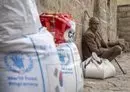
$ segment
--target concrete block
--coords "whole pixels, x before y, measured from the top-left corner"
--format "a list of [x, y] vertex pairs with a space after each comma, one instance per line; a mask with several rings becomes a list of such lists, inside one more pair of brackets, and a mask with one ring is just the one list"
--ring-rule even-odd
[[118, 22], [125, 23], [130, 22], [130, 17], [128, 17], [120, 18], [122, 17], [118, 18]]
[[118, 8], [118, 12], [125, 11], [130, 11], [130, 5], [119, 5]]
[[130, 31], [130, 27], [118, 27], [118, 31], [120, 32], [124, 31], [125, 32], [129, 32]]

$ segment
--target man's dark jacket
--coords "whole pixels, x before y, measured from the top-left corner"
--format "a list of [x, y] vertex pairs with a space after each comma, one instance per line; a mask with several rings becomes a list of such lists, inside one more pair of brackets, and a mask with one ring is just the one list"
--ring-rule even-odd
[[92, 52], [97, 52], [95, 53], [99, 56], [102, 55], [103, 52], [101, 48], [106, 47], [106, 44], [105, 43], [100, 36], [99, 33], [95, 32], [97, 33], [94, 33], [90, 30], [92, 29], [88, 29], [83, 35], [82, 41], [82, 45], [83, 59], [84, 60], [91, 56]]

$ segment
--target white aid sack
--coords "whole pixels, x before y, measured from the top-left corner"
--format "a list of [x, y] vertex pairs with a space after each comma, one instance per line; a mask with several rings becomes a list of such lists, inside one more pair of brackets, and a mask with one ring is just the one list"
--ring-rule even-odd
[[54, 43], [53, 38], [51, 34], [44, 30], [45, 31], [35, 34], [31, 35], [27, 35], [21, 38], [3, 42], [0, 46], [0, 92], [64, 92], [63, 84], [63, 80], [62, 76], [61, 67], [59, 59], [56, 48]]
[[75, 44], [73, 43], [64, 43], [62, 44], [61, 44], [57, 47], [58, 53], [60, 60], [62, 68], [63, 78], [63, 86], [65, 90], [65, 92], [83, 92], [83, 76], [81, 64], [81, 61], [78, 50]]
[[35, 3], [35, 0], [1, 0], [0, 3], [0, 12], [1, 10], [0, 17], [0, 42], [14, 39], [21, 37], [23, 35], [31, 34], [34, 33], [38, 32], [38, 27], [39, 29], [40, 25], [38, 14]]
[[32, 18], [34, 22], [37, 29], [40, 30], [42, 28], [42, 24], [41, 24], [38, 12], [36, 4], [36, 1], [34, 0], [28, 0], [29, 4], [28, 4], [30, 8], [32, 16]]
[[92, 56], [83, 62], [83, 65], [84, 69], [83, 67], [84, 75], [85, 77], [92, 78], [101, 78], [102, 79], [110, 77], [115, 76], [116, 72], [114, 65], [110, 62], [108, 61], [110, 60], [100, 58], [95, 54], [97, 53], [92, 53]]

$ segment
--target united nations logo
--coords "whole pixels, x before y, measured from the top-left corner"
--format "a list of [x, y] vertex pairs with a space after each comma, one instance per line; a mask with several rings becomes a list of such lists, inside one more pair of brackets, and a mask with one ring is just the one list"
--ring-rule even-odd
[[13, 72], [20, 73], [30, 72], [33, 67], [33, 63], [31, 57], [29, 55], [19, 52], [13, 52], [9, 53], [5, 56], [4, 61], [5, 59], [5, 63], [6, 65], [8, 70]]
[[66, 65], [68, 65], [70, 62], [70, 57], [68, 53], [62, 52], [58, 52], [59, 58], [61, 62], [61, 64]]

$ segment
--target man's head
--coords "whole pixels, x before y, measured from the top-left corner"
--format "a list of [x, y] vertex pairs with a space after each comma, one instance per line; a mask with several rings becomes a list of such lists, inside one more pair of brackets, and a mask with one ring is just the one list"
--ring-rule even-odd
[[96, 32], [98, 28], [99, 24], [99, 19], [95, 17], [91, 17], [89, 21], [89, 26], [93, 32]]

